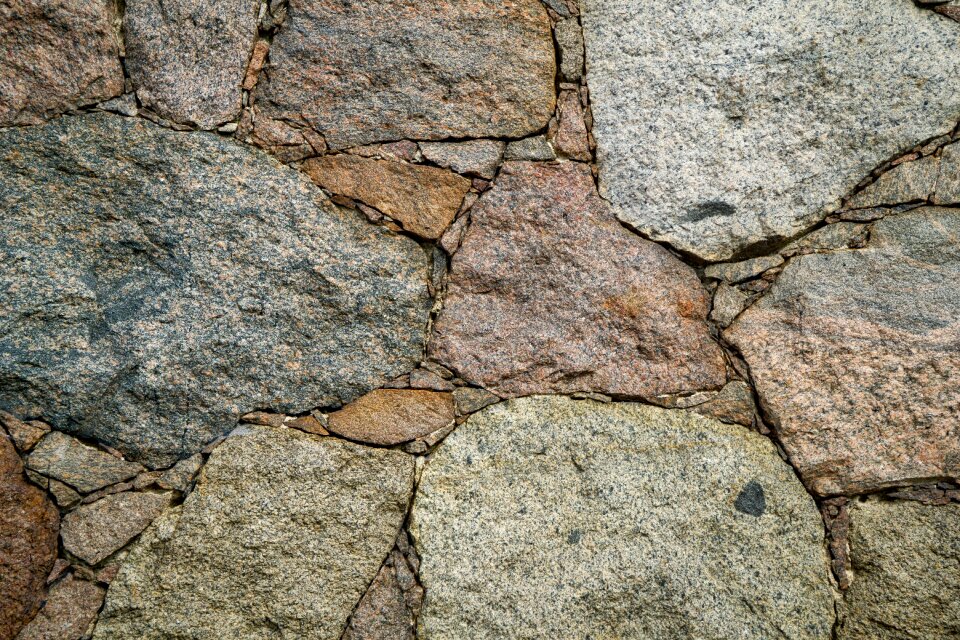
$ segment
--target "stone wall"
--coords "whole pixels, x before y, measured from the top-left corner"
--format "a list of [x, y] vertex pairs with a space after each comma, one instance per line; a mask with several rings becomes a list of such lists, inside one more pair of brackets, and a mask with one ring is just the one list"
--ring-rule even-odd
[[960, 2], [837, 0], [794, 2], [591, 0], [202, 0], [7, 0], [0, 11], [0, 489], [0, 640], [480, 639], [957, 639], [960, 629]]

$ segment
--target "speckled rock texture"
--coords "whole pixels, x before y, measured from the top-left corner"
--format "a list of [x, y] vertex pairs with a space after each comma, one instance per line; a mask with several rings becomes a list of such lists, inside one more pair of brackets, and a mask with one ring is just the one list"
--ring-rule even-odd
[[139, 119], [93, 115], [65, 118], [41, 127], [0, 132], [0, 319], [6, 328], [0, 338], [0, 408], [23, 417], [42, 416], [56, 427], [99, 440], [151, 466], [166, 466], [232, 428], [238, 416], [263, 405], [290, 412], [346, 402], [413, 367], [420, 357], [429, 306], [426, 255], [413, 241], [368, 224], [360, 214], [332, 206], [304, 176], [279, 165], [262, 153], [210, 134], [172, 132]]
[[837, 638], [841, 640], [898, 640], [906, 638], [922, 638], [926, 640], [947, 640], [960, 637], [960, 573], [957, 569], [960, 556], [960, 505], [929, 506], [913, 502], [870, 501], [854, 503], [850, 515], [850, 554], [855, 577], [844, 598]]
[[329, 415], [328, 429], [332, 432], [352, 440], [379, 445], [393, 445], [409, 441], [441, 429], [453, 423], [455, 417], [453, 395], [449, 393], [414, 389], [377, 389], [363, 396], [340, 410]]
[[319, 133], [331, 149], [396, 139], [433, 140], [463, 137], [522, 137], [545, 127], [554, 110], [555, 57], [549, 19], [539, 0], [451, 0], [414, 4], [405, 0], [372, 0], [360, 3], [344, 0], [290, 0], [286, 19], [270, 50], [271, 67], [263, 72], [256, 90], [256, 133], [269, 145], [298, 144], [303, 138], [300, 127]]
[[505, 164], [493, 189], [483, 195], [471, 211], [472, 224], [453, 260], [444, 308], [437, 321], [430, 348], [431, 356], [463, 377], [504, 397], [536, 393], [589, 391], [634, 398], [720, 387], [726, 381], [722, 353], [707, 330], [708, 299], [693, 271], [662, 248], [633, 235], [616, 221], [596, 192], [588, 167], [573, 162], [554, 165], [518, 162]]
[[260, 3], [254, 0], [133, 0], [127, 4], [124, 19], [126, 50], [126, 67], [143, 106], [172, 121], [208, 129], [237, 118], [241, 108], [241, 86], [257, 33], [257, 16]]
[[104, 599], [105, 590], [94, 582], [78, 579], [71, 575], [51, 586], [45, 605], [33, 620], [16, 636], [16, 640], [73, 640], [89, 637], [85, 635], [92, 626]]
[[413, 488], [413, 458], [399, 451], [369, 448], [287, 429], [246, 427], [215, 449], [196, 486], [183, 505], [166, 511], [140, 538], [111, 586], [94, 636], [95, 640], [166, 640], [173, 637], [232, 640], [269, 637], [327, 640], [340, 637], [352, 610], [374, 578], [397, 537]]
[[0, 6], [0, 50], [3, 54], [0, 63], [0, 127], [14, 125], [33, 125], [72, 109], [112, 98], [124, 92], [124, 78], [119, 56], [119, 49], [112, 25], [116, 15], [113, 2], [109, 0], [5, 0]]
[[111, 485], [131, 479], [145, 469], [142, 465], [119, 458], [57, 431], [53, 431], [44, 437], [36, 446], [27, 459], [27, 467], [42, 475], [67, 484], [84, 493], [90, 493]]
[[705, 259], [722, 260], [788, 239], [819, 221], [876, 166], [925, 139], [951, 131], [960, 116], [960, 93], [956, 88], [960, 59], [956, 54], [960, 24], [908, 2], [872, 2], [868, 0], [815, 0], [802, 5], [786, 0], [753, 4], [730, 0], [698, 0], [667, 5], [626, 0], [584, 0], [583, 9], [588, 74], [598, 147], [601, 194], [613, 203], [619, 217], [648, 236]]
[[788, 454], [809, 488], [819, 494], [856, 493], [933, 478], [960, 477], [960, 291], [956, 286], [960, 278], [960, 214], [953, 209], [924, 208], [876, 222], [867, 249], [801, 256], [791, 261], [768, 294], [742, 314], [724, 334], [748, 361], [761, 400]]
[[606, 404], [555, 397], [532, 397], [502, 403], [476, 414], [449, 437], [426, 464], [414, 504], [411, 526], [422, 560], [420, 575], [426, 593], [418, 637], [435, 639], [510, 638], [620, 638], [627, 639], [830, 638], [834, 603], [826, 569], [822, 525], [816, 506], [767, 438], [691, 414], [632, 404]]
[[96, 565], [124, 546], [143, 531], [163, 510], [170, 506], [173, 497], [171, 493], [137, 492], [128, 491], [104, 497], [90, 504], [81, 506], [65, 516], [61, 524], [61, 536], [64, 547], [68, 552], [91, 565]]

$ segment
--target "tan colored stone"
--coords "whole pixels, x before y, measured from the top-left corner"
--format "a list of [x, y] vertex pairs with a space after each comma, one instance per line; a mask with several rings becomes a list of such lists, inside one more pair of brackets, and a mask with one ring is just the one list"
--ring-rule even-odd
[[883, 173], [872, 183], [849, 199], [847, 208], [864, 208], [895, 205], [915, 201], [926, 201], [934, 190], [941, 158], [934, 156], [928, 156], [916, 160], [904, 162]]
[[125, 492], [105, 497], [91, 504], [80, 507], [64, 517], [61, 529], [61, 536], [66, 550], [91, 565], [96, 565], [124, 546], [143, 531], [162, 511], [170, 505], [173, 497], [172, 493]]
[[369, 393], [340, 410], [329, 415], [329, 431], [353, 440], [380, 445], [392, 445], [416, 439], [443, 428], [454, 421], [453, 396], [449, 393], [408, 389], [379, 389]]
[[472, 224], [459, 251], [454, 255], [444, 309], [436, 322], [430, 357], [455, 371], [461, 378], [505, 397], [535, 393], [588, 391], [635, 398], [718, 388], [726, 381], [722, 352], [710, 336], [706, 323], [709, 300], [694, 272], [660, 246], [637, 237], [619, 224], [596, 192], [589, 167], [580, 163], [544, 164], [516, 162], [505, 164], [494, 188], [483, 195], [471, 212]]
[[137, 463], [127, 461], [83, 443], [72, 437], [54, 430], [49, 434], [36, 446], [27, 459], [28, 468], [44, 475], [61, 481], [84, 493], [89, 493], [134, 477], [146, 469]]
[[76, 640], [82, 637], [95, 619], [104, 599], [105, 590], [92, 582], [78, 579], [71, 575], [52, 586], [45, 605], [33, 620], [16, 636], [16, 640]]
[[397, 575], [397, 565], [406, 565], [403, 557], [395, 550], [390, 555], [354, 611], [341, 640], [413, 640], [414, 636], [413, 616]]
[[8, 413], [0, 411], [0, 423], [6, 430], [18, 450], [22, 453], [29, 451], [50, 431], [50, 427], [44, 423], [37, 421], [25, 422]]
[[470, 188], [470, 181], [452, 172], [440, 168], [365, 158], [347, 154], [339, 154], [308, 159], [302, 168], [315, 183], [334, 193], [356, 199], [397, 220], [407, 231], [428, 239], [437, 239], [453, 220], [465, 195]]
[[748, 296], [735, 287], [723, 282], [719, 284], [714, 295], [713, 306], [710, 315], [710, 319], [716, 322], [722, 327], [728, 326], [742, 311], [746, 306], [749, 300]]
[[934, 204], [960, 204], [960, 142], [945, 147], [942, 152], [941, 161], [933, 200]]
[[269, 42], [262, 39], [258, 39], [254, 46], [242, 85], [243, 89], [249, 91], [253, 89], [256, 84], [263, 66], [265, 62], [266, 56], [269, 51]]
[[582, 161], [591, 161], [591, 156], [587, 130], [584, 120], [583, 110], [578, 93], [572, 91], [562, 92], [558, 106], [559, 120], [557, 133], [554, 142], [558, 152], [572, 159]]

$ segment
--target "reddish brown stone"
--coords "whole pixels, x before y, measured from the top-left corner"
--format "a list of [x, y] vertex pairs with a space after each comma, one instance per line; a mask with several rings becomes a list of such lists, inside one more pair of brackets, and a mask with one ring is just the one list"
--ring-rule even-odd
[[75, 640], [82, 637], [96, 617], [104, 598], [105, 593], [104, 589], [91, 582], [78, 579], [71, 575], [51, 587], [49, 596], [44, 607], [16, 638], [16, 640]]
[[256, 84], [260, 73], [264, 64], [270, 46], [268, 41], [259, 38], [254, 46], [242, 85], [243, 89], [248, 90], [252, 90]]
[[107, 0], [5, 0], [0, 6], [0, 53], [0, 126], [37, 124], [45, 119], [81, 106], [106, 100], [123, 92], [124, 80], [112, 24], [114, 17], [114, 2]]
[[369, 393], [338, 411], [329, 415], [329, 431], [353, 440], [381, 445], [394, 445], [421, 437], [443, 428], [454, 421], [454, 407], [452, 393], [405, 389], [379, 389]]
[[25, 422], [8, 413], [0, 411], [0, 423], [6, 430], [18, 450], [22, 453], [29, 451], [50, 431], [50, 427], [44, 423], [37, 421]]
[[406, 563], [398, 551], [394, 551], [380, 570], [354, 612], [343, 636], [343, 640], [413, 640], [414, 634], [413, 616], [405, 600], [405, 595], [398, 578], [395, 564]]
[[705, 321], [710, 300], [693, 271], [664, 249], [633, 234], [620, 225], [597, 194], [589, 167], [577, 163], [549, 164], [506, 162], [494, 188], [482, 196], [471, 212], [472, 223], [459, 251], [454, 255], [445, 305], [436, 325], [430, 355], [466, 380], [506, 397], [538, 393], [592, 391], [620, 397], [641, 398], [722, 387], [726, 372], [720, 348], [711, 338]]
[[558, 106], [559, 120], [557, 133], [554, 142], [558, 152], [574, 160], [587, 161], [591, 159], [587, 128], [584, 122], [583, 110], [578, 93], [571, 91], [566, 91], [561, 94]]
[[43, 599], [46, 580], [56, 560], [59, 519], [57, 510], [42, 491], [27, 482], [23, 472], [23, 465], [13, 445], [7, 437], [0, 434], [0, 639], [12, 638], [34, 616]]
[[428, 239], [437, 239], [454, 218], [466, 193], [470, 188], [470, 181], [450, 171], [434, 167], [371, 159], [348, 154], [339, 154], [308, 159], [302, 167], [315, 183], [336, 194], [343, 195], [363, 202], [396, 219], [407, 231]]

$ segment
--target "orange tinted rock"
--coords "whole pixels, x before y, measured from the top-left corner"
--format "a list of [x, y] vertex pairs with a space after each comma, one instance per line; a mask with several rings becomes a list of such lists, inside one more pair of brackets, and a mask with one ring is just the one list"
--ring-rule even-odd
[[409, 232], [428, 239], [437, 239], [453, 220], [471, 184], [469, 180], [444, 169], [369, 158], [346, 154], [339, 154], [310, 159], [304, 163], [303, 169], [315, 183], [336, 194], [353, 198], [377, 209], [395, 219]]
[[443, 428], [454, 420], [454, 407], [452, 393], [404, 389], [379, 389], [369, 393], [329, 416], [329, 431], [353, 440], [380, 445], [393, 445], [412, 440]]
[[472, 383], [506, 397], [538, 393], [595, 392], [621, 397], [646, 398], [664, 394], [719, 388], [726, 380], [721, 348], [711, 339], [706, 322], [709, 300], [694, 271], [658, 245], [639, 238], [621, 226], [597, 194], [588, 166], [577, 163], [550, 164], [507, 162], [492, 190], [484, 194], [471, 211], [472, 223], [458, 252], [453, 257], [446, 304], [436, 323], [430, 356]]

